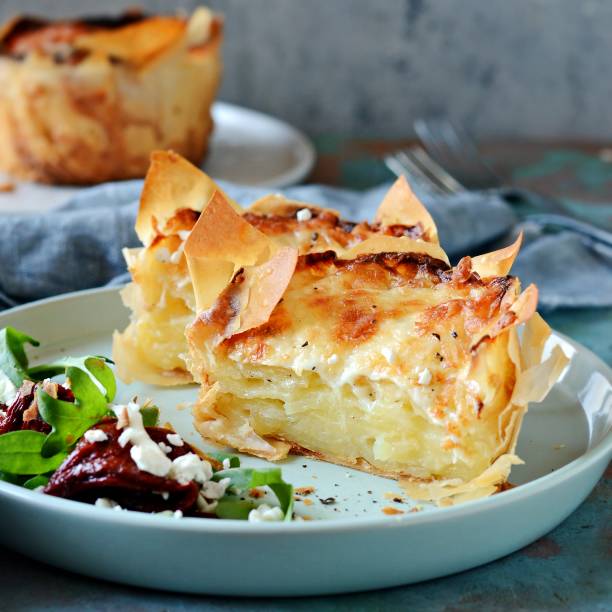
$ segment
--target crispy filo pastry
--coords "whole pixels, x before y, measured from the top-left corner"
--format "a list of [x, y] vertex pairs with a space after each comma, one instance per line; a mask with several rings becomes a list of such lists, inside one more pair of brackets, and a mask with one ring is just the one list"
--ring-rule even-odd
[[[202, 388], [194, 410], [195, 424], [204, 439], [270, 460], [281, 460], [291, 453], [302, 454], [400, 480], [414, 498], [450, 503], [494, 493], [506, 482], [512, 465], [520, 462], [514, 451], [528, 401], [541, 401], [568, 361], [559, 346], [544, 360], [542, 348], [551, 331], [536, 312], [537, 288], [532, 285], [521, 291], [519, 279], [508, 275], [521, 239], [506, 249], [471, 259], [467, 256], [452, 268], [439, 245], [404, 237], [375, 235], [339, 252], [302, 253], [291, 245], [279, 245], [261, 232], [253, 234], [251, 250], [233, 240], [245, 221], [222, 198], [216, 212], [199, 221], [187, 241], [186, 252], [198, 303], [198, 316], [188, 329], [190, 369]], [[214, 234], [216, 242], [214, 260], [199, 259], [198, 241]], [[223, 268], [211, 287], [206, 281]], [[522, 337], [516, 331], [524, 325]]]
[[[279, 195], [271, 195], [260, 199], [244, 210], [227, 196], [206, 174], [175, 153], [158, 151], [153, 154], [141, 198], [135, 229], [144, 247], [123, 251], [133, 280], [122, 292], [123, 301], [132, 311], [131, 323], [125, 331], [115, 334], [113, 352], [119, 376], [127, 383], [135, 380], [162, 385], [184, 384], [193, 380], [183, 360], [188, 348], [183, 330], [196, 314], [195, 297], [184, 254], [185, 242], [201, 216], [203, 225], [209, 225], [208, 218], [214, 218], [228, 206], [241, 218], [240, 230], [231, 236], [236, 250], [248, 254], [258, 251], [258, 237], [264, 235], [276, 244], [295, 247], [301, 253], [331, 250], [341, 253], [372, 236], [393, 236], [428, 242], [435, 253], [442, 253], [437, 244], [437, 234], [434, 222], [402, 178], [392, 187], [379, 208], [373, 222], [354, 223], [343, 220], [337, 211], [287, 199]], [[192, 265], [218, 258], [217, 252], [230, 237], [199, 232], [197, 242], [191, 242]], [[202, 284], [210, 289], [215, 285], [220, 293], [230, 279], [233, 270], [223, 276], [224, 267], [221, 260], [218, 266], [209, 266]], [[220, 274], [223, 282], [216, 285], [212, 280]]]
[[148, 168], [150, 152], [159, 148], [171, 148], [198, 164], [206, 152], [212, 125], [210, 110], [218, 89], [221, 73], [220, 47], [222, 39], [222, 20], [207, 9], [199, 8], [190, 16], [147, 16], [133, 11], [120, 17], [54, 21], [29, 17], [16, 17], [0, 28], [0, 169], [19, 177], [50, 183], [86, 184], [144, 176]]

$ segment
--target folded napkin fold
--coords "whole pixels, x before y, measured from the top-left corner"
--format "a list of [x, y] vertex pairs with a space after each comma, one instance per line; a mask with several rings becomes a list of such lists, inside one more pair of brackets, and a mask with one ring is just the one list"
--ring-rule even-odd
[[[103, 185], [78, 192], [61, 209], [37, 215], [16, 215], [0, 217], [0, 308], [10, 307], [29, 301], [67, 292], [127, 281], [125, 264], [121, 252], [122, 247], [134, 247], [140, 244], [133, 228], [142, 181], [129, 181]], [[571, 232], [549, 233], [539, 225], [519, 222], [513, 209], [497, 193], [465, 192], [457, 195], [441, 197], [426, 193], [419, 193], [438, 225], [441, 243], [451, 258], [478, 254], [485, 248], [499, 247], [509, 243], [519, 228], [524, 229], [526, 241], [512, 271], [522, 279], [524, 286], [534, 281], [540, 289], [540, 309], [547, 310], [563, 307], [593, 307], [612, 306], [612, 250]], [[348, 219], [370, 219], [390, 185], [386, 184], [364, 192], [358, 192], [316, 185], [297, 186], [282, 191], [288, 197], [337, 209]], [[244, 205], [267, 193], [269, 189], [247, 188], [223, 183], [228, 194]]]

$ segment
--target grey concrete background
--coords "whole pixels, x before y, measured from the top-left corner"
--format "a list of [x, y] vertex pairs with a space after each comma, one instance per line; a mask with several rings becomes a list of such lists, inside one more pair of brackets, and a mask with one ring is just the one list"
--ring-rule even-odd
[[[225, 76], [221, 98], [268, 112], [286, 119], [313, 135], [330, 133], [356, 136], [396, 138], [410, 136], [413, 118], [432, 113], [444, 113], [467, 124], [478, 136], [560, 137], [610, 139], [612, 135], [612, 0], [208, 0], [208, 4], [226, 15]], [[113, 12], [134, 4], [134, 0], [0, 0], [1, 19], [19, 11], [54, 15]], [[140, 4], [152, 11], [173, 11], [178, 7], [191, 8], [200, 1], [141, 0]]]

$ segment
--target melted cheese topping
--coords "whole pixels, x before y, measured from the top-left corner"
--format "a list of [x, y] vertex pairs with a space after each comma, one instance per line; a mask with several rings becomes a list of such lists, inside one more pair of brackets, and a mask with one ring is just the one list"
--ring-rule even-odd
[[235, 307], [242, 284], [239, 274], [210, 310], [201, 315], [189, 332], [194, 373], [203, 383], [202, 397], [195, 414], [198, 430], [208, 438], [269, 459], [280, 459], [291, 449], [385, 474], [470, 479], [488, 468], [503, 438], [498, 417], [509, 401], [515, 381], [515, 367], [508, 354], [509, 332], [501, 332], [516, 319], [510, 308], [519, 291], [519, 281], [510, 277], [495, 277], [483, 280], [471, 273], [469, 257], [452, 271], [445, 263], [423, 254], [402, 253], [366, 255], [343, 261], [330, 252], [302, 256], [285, 294], [266, 324], [226, 338], [225, 332], [241, 314]]
[[[201, 213], [184, 207], [171, 216], [148, 247], [128, 250], [124, 253], [134, 282], [121, 292], [124, 302], [132, 311], [132, 322], [122, 334], [115, 334], [113, 354], [119, 376], [127, 383], [136, 380], [163, 385], [183, 384], [192, 380], [183, 358], [188, 351], [184, 330], [196, 314], [195, 297], [184, 254], [184, 244]], [[260, 201], [261, 212], [245, 211], [243, 218], [278, 244], [297, 247], [301, 253], [317, 252], [332, 249], [340, 253], [375, 235], [399, 236], [415, 239], [423, 237], [423, 228], [419, 225], [412, 226], [353, 223], [342, 220], [336, 212], [290, 201], [278, 196], [266, 198], [265, 209]]]

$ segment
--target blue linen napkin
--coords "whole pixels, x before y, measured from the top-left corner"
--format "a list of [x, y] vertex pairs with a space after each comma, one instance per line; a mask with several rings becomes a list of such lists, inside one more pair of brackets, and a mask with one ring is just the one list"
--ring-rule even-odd
[[[122, 282], [128, 279], [120, 248], [138, 246], [139, 242], [133, 228], [142, 181], [128, 181], [102, 185], [78, 192], [59, 210], [37, 215], [16, 215], [0, 217], [0, 308], [8, 308], [29, 301], [67, 292]], [[511, 242], [519, 225], [526, 231], [526, 241], [512, 271], [522, 279], [524, 286], [534, 281], [540, 289], [540, 309], [547, 310], [563, 307], [595, 307], [612, 306], [612, 249], [590, 243], [588, 239], [567, 231], [551, 234], [540, 226], [519, 223], [516, 214], [500, 195], [492, 192], [468, 192], [442, 197], [421, 191], [421, 197], [437, 223], [442, 245], [454, 261], [464, 255], [476, 255], [486, 247], [498, 247]], [[282, 191], [288, 197], [338, 209], [347, 219], [371, 219], [390, 184], [386, 184], [364, 192], [359, 192], [317, 185], [296, 186]], [[237, 186], [225, 183], [221, 186], [241, 204], [246, 205], [271, 190]]]

